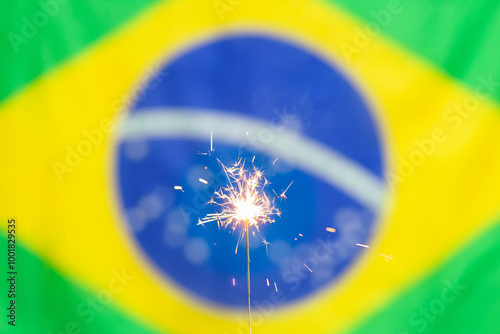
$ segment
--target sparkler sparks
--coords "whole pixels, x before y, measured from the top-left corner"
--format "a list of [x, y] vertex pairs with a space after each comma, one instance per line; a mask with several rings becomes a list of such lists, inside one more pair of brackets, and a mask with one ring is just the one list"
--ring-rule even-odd
[[379, 253], [380, 256], [384, 257], [386, 261], [391, 260], [393, 260], [393, 258], [389, 255], [390, 256], [382, 254]]
[[264, 238], [263, 240], [263, 244], [265, 245], [266, 249], [266, 254], [269, 255], [268, 252], [268, 245], [271, 245], [271, 243], [267, 242]]
[[285, 195], [288, 190], [293, 183], [293, 180], [288, 186], [278, 197], [282, 198], [280, 199], [285, 199], [285, 200], [287, 199], [286, 195]]
[[[244, 225], [248, 222], [249, 227], [253, 227], [259, 232], [259, 226], [268, 223], [272, 223], [276, 220], [270, 217], [274, 215], [281, 216], [280, 212], [274, 205], [274, 199], [270, 199], [267, 195], [264, 190], [269, 183], [264, 176], [264, 172], [254, 167], [252, 172], [244, 169], [244, 162], [240, 159], [234, 163], [232, 167], [227, 167], [219, 161], [228, 180], [228, 185], [215, 192], [215, 199], [211, 199], [209, 203], [221, 207], [220, 213], [210, 214], [200, 220], [198, 224], [203, 224], [210, 222], [217, 221], [220, 229], [228, 227], [234, 230], [240, 225]], [[205, 183], [205, 179], [199, 181]], [[242, 233], [247, 231], [245, 227]]]
[[213, 146], [213, 131], [211, 131], [210, 147], [210, 151], [214, 151]]

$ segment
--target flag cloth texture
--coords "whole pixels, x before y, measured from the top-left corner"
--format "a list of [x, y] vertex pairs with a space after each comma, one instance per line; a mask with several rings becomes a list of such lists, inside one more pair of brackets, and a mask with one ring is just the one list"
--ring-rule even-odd
[[[215, 210], [206, 204], [221, 180], [216, 157], [227, 163], [242, 157], [261, 165], [278, 195], [286, 188], [286, 199], [276, 200], [283, 216], [252, 238], [251, 249], [253, 332], [258, 333], [500, 333], [500, 77], [500, 4], [494, 1], [316, 0], [156, 0], [100, 1], [42, 0], [3, 2], [0, 12], [0, 163], [1, 333], [247, 333], [244, 247], [234, 254], [239, 232], [219, 231], [216, 225], [197, 226], [198, 219]], [[15, 238], [10, 232], [9, 221], [15, 221]]]

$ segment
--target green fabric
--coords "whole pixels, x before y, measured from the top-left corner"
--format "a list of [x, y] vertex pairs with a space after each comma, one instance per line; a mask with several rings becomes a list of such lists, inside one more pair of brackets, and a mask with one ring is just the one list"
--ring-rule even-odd
[[[489, 334], [499, 333], [498, 322], [500, 311], [500, 220], [494, 227], [463, 248], [421, 281], [400, 294], [391, 302], [358, 327], [348, 332], [349, 334], [386, 333], [396, 334], [419, 333]], [[451, 284], [454, 288], [450, 289]]]
[[[91, 43], [118, 27], [158, 0], [132, 0], [122, 1], [116, 0], [104, 1], [96, 0], [84, 1], [43, 0], [39, 1], [5, 1], [0, 16], [0, 34], [5, 37], [0, 39], [0, 70], [4, 79], [0, 81], [0, 101], [25, 85], [42, 73], [82, 50]], [[472, 87], [478, 85], [478, 78], [491, 76], [495, 81], [500, 81], [500, 59], [497, 55], [496, 49], [500, 43], [500, 3], [495, 1], [438, 1], [432, 0], [418, 1], [396, 1], [402, 9], [399, 14], [392, 14], [387, 24], [381, 25], [381, 33], [390, 37], [398, 44], [421, 56], [440, 68]], [[355, 1], [357, 0], [323, 0], [338, 4], [354, 15], [367, 22], [377, 22], [372, 13], [388, 9], [391, 0]], [[34, 23], [33, 17], [44, 10], [40, 3], [58, 3], [59, 7], [54, 16], [48, 18], [47, 24], [39, 26], [33, 37], [26, 37], [27, 43], [18, 45], [16, 52], [9, 38], [9, 32], [23, 37], [22, 27], [27, 26], [26, 21]], [[500, 90], [495, 90], [494, 97], [500, 102]]]
[[[93, 42], [137, 16], [140, 12], [159, 0], [129, 0], [125, 1], [115, 0], [88, 0], [84, 1], [68, 0], [41, 0], [39, 1], [3, 1], [0, 13], [0, 65], [1, 76], [0, 85], [0, 101], [11, 94], [18, 90], [44, 72], [51, 69], [70, 57], [82, 51]], [[24, 42], [18, 42], [20, 39], [14, 35], [22, 37]], [[32, 30], [28, 28], [33, 24]]]
[[[500, 44], [500, 1], [479, 1], [472, 0], [462, 1], [440, 0], [374, 0], [370, 1], [348, 0], [323, 0], [339, 5], [365, 22], [373, 22], [381, 28], [379, 35], [373, 37], [384, 35], [393, 40], [396, 44], [404, 47], [414, 54], [418, 55], [473, 88], [479, 85], [479, 76], [487, 78], [491, 75], [494, 81], [500, 82], [500, 58], [497, 51]], [[496, 89], [492, 96], [500, 103], [500, 89]], [[381, 11], [387, 14], [388, 9], [396, 9], [391, 12], [398, 14], [383, 15]], [[366, 25], [358, 27], [364, 32]]]
[[[16, 326], [7, 325], [7, 309], [11, 299], [6, 295], [9, 288], [6, 276], [6, 268], [2, 273], [2, 277], [0, 285], [0, 304], [2, 308], [2, 319], [0, 323], [0, 333], [31, 334], [41, 333], [46, 334], [75, 333], [137, 333], [146, 334], [158, 332], [117, 308], [113, 300], [105, 299], [98, 300], [99, 294], [102, 289], [92, 292], [85, 289], [61, 275], [44, 261], [38, 258], [16, 243], [16, 260], [17, 266], [15, 303], [16, 307]], [[0, 234], [0, 248], [5, 250], [5, 267], [7, 260], [7, 244], [5, 235]], [[95, 309], [86, 303], [89, 298], [97, 300]], [[121, 283], [116, 283], [114, 287], [119, 288]], [[115, 276], [110, 272], [110, 281]], [[104, 292], [101, 298], [107, 298]]]

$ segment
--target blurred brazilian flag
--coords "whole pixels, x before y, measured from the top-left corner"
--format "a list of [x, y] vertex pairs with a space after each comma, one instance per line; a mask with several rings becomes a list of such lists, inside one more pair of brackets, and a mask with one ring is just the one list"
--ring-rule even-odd
[[[371, 0], [144, 0], [110, 1], [42, 0], [38, 1], [3, 1], [0, 12], [0, 224], [0, 333], [246, 333], [244, 262], [233, 251], [237, 238], [217, 228], [196, 226], [197, 218], [210, 210], [193, 204], [207, 188], [197, 178], [216, 179], [212, 159], [199, 153], [209, 149], [212, 129], [218, 157], [228, 162], [240, 155], [255, 156], [279, 191], [294, 181], [281, 205], [284, 216], [268, 229], [269, 257], [259, 245], [252, 249], [254, 333], [500, 333], [500, 54], [500, 4], [496, 1]], [[15, 218], [15, 279], [9, 282], [7, 221]], [[240, 139], [257, 133], [256, 142], [236, 152]]]

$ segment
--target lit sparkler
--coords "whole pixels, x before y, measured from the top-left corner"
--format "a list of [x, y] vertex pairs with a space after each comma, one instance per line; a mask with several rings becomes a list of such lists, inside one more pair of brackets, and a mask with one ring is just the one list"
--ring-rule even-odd
[[[242, 227], [240, 240], [244, 233], [246, 237], [247, 275], [248, 309], [249, 333], [251, 333], [250, 279], [249, 229], [252, 227], [259, 233], [259, 226], [276, 221], [272, 217], [274, 214], [280, 216], [280, 212], [274, 205], [274, 199], [269, 198], [263, 189], [270, 183], [264, 176], [264, 172], [255, 167], [249, 171], [245, 170], [245, 163], [240, 159], [232, 166], [228, 167], [218, 160], [228, 179], [228, 185], [215, 192], [215, 197], [210, 200], [209, 204], [213, 204], [219, 206], [222, 210], [213, 214], [209, 214], [205, 217], [199, 220], [198, 224], [202, 225], [209, 222], [217, 221], [219, 228], [230, 228], [234, 231], [240, 226]], [[264, 240], [266, 247], [268, 243]]]

